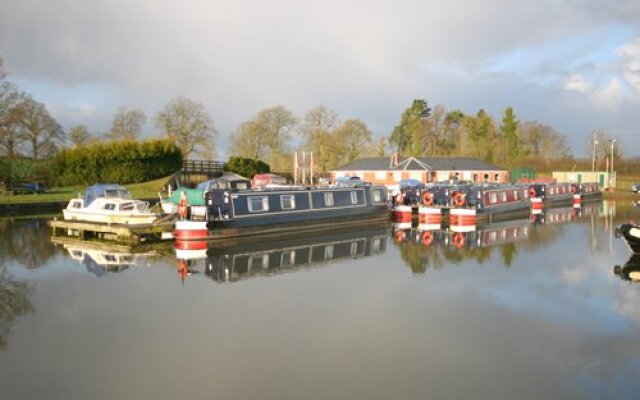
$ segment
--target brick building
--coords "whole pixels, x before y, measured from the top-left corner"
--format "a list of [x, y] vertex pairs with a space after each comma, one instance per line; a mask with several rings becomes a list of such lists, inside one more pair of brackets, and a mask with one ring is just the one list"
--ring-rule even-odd
[[388, 158], [365, 158], [359, 159], [330, 171], [332, 181], [341, 176], [358, 176], [364, 181], [391, 186], [397, 185], [401, 179], [415, 179], [426, 183], [443, 181], [453, 178], [477, 182], [508, 182], [508, 172], [493, 165], [472, 158], [450, 157], [428, 157], [418, 158], [410, 157], [400, 161], [397, 157], [392, 156]]

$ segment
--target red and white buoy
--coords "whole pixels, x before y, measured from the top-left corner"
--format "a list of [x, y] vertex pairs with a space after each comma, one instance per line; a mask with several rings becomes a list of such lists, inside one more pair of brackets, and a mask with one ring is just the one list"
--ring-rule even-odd
[[543, 208], [543, 201], [541, 197], [531, 197], [531, 204], [532, 210], [542, 210]]
[[449, 217], [450, 221], [450, 225], [475, 225], [477, 221], [477, 216], [476, 209], [458, 208], [451, 208]]
[[208, 235], [207, 222], [203, 221], [178, 220], [175, 224], [174, 237], [177, 240], [199, 240], [206, 239]]
[[441, 224], [443, 216], [442, 215], [442, 208], [438, 207], [433, 207], [425, 206], [421, 205], [418, 210], [419, 218], [419, 224]]
[[392, 212], [393, 216], [395, 222], [404, 222], [412, 220], [412, 216], [413, 210], [411, 205], [397, 205], [392, 208]]
[[574, 194], [573, 197], [573, 206], [574, 208], [578, 208], [581, 207], [581, 195], [579, 194]]

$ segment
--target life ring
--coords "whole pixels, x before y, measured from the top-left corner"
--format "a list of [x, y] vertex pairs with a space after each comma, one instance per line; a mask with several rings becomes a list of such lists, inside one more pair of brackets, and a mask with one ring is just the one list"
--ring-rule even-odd
[[577, 190], [577, 186], [575, 185], [571, 185], [571, 192], [572, 194], [576, 194]]
[[426, 246], [428, 246], [432, 244], [434, 237], [433, 232], [429, 231], [425, 231], [422, 235], [422, 244]]
[[455, 233], [452, 239], [453, 243], [456, 248], [460, 248], [464, 247], [465, 243], [465, 237], [463, 233], [459, 232], [458, 232], [456, 233]]
[[455, 206], [460, 207], [464, 205], [465, 203], [465, 197], [461, 192], [460, 194], [459, 192], [455, 194], [453, 198], [453, 202]]
[[423, 203], [425, 206], [429, 206], [433, 205], [434, 201], [434, 195], [427, 191], [423, 193], [422, 199]]
[[528, 190], [529, 196], [531, 197], [535, 197], [537, 193], [536, 194], [536, 190], [535, 187], [531, 186]]
[[396, 241], [401, 242], [403, 241], [405, 237], [405, 233], [402, 231], [400, 230], [395, 233], [395, 237]]

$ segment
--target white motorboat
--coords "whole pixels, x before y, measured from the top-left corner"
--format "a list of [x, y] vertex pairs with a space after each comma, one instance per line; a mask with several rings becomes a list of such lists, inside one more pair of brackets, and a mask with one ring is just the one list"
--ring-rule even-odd
[[144, 201], [132, 199], [130, 193], [124, 188], [118, 185], [112, 184], [99, 184], [87, 188], [82, 198], [72, 199], [63, 211], [64, 219], [92, 222], [105, 223], [134, 224], [148, 224], [153, 222], [157, 219], [159, 215], [149, 210], [149, 204]]

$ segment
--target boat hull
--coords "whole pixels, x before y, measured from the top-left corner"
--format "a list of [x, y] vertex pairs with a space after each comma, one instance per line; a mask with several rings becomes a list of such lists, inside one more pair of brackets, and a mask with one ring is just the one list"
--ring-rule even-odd
[[81, 210], [70, 210], [64, 209], [63, 214], [64, 220], [82, 221], [86, 222], [124, 224], [134, 225], [135, 224], [151, 224], [158, 218], [157, 214], [150, 213], [148, 214], [136, 214], [132, 213], [128, 214], [118, 213], [113, 213], [99, 212], [101, 213]]

